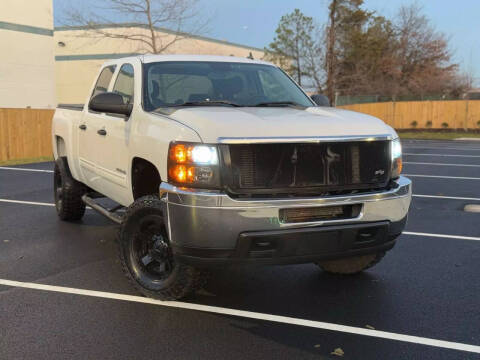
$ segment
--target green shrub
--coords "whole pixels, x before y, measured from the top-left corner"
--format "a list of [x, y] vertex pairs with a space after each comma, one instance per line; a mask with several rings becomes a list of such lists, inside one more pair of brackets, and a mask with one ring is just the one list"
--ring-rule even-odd
[[432, 126], [432, 121], [427, 121], [426, 124], [426, 128], [431, 128]]
[[416, 128], [418, 124], [417, 121], [412, 121], [414, 122], [411, 122], [410, 126], [411, 124], [411, 127]]
[[448, 128], [449, 127], [448, 123], [444, 122], [441, 124], [442, 128]]
[[480, 127], [480, 120], [478, 121], [477, 122], [477, 126]]

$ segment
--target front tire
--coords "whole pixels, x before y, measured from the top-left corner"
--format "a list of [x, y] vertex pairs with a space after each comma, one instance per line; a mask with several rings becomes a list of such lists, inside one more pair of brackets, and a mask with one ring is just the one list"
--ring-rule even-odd
[[81, 197], [87, 191], [84, 185], [73, 178], [69, 169], [67, 159], [64, 157], [60, 157], [55, 161], [54, 176], [54, 196], [57, 213], [60, 219], [67, 221], [72, 221], [81, 219], [84, 215], [86, 206]]
[[148, 195], [137, 199], [127, 210], [119, 232], [118, 245], [120, 261], [124, 272], [126, 276], [140, 292], [146, 296], [163, 300], [174, 300], [182, 298], [202, 287], [206, 280], [206, 273], [193, 267], [177, 262], [173, 256], [165, 226], [163, 215], [163, 205], [157, 196]]
[[386, 252], [381, 252], [377, 253], [350, 257], [341, 259], [318, 262], [317, 264], [323, 271], [334, 274], [349, 275], [353, 275], [361, 272], [377, 264], [384, 256]]

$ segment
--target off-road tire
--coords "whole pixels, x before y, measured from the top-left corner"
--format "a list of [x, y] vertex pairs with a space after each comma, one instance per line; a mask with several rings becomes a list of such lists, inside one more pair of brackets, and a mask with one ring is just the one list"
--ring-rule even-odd
[[323, 271], [334, 274], [351, 275], [359, 273], [377, 264], [384, 256], [386, 252], [379, 252], [377, 253], [357, 256], [334, 260], [331, 260], [319, 262], [317, 264]]
[[55, 163], [54, 174], [54, 194], [56, 210], [59, 218], [65, 221], [72, 221], [81, 219], [84, 215], [86, 206], [85, 205], [81, 198], [86, 191], [86, 187], [84, 185], [73, 178], [69, 169], [67, 159], [66, 157], [59, 157]]
[[[173, 269], [166, 279], [162, 280], [154, 280], [150, 279], [144, 274], [138, 273], [141, 266], [139, 259], [136, 260], [133, 241], [137, 235], [139, 237], [141, 218], [152, 215], [162, 217], [163, 223], [163, 205], [158, 196], [148, 195], [138, 199], [131, 205], [126, 210], [118, 235], [118, 246], [120, 262], [125, 275], [137, 290], [145, 296], [162, 300], [176, 300], [184, 297], [203, 287], [206, 282], [208, 274], [205, 270], [195, 268], [191, 266], [180, 263], [173, 258]], [[163, 235], [166, 236], [166, 230]]]

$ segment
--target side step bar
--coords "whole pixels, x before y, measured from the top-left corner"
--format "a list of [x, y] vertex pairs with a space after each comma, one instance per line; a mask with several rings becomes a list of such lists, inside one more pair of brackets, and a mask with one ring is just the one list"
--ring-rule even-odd
[[88, 196], [88, 194], [86, 194], [82, 196], [82, 201], [96, 211], [114, 222], [118, 224], [121, 224], [123, 220], [123, 216], [119, 215], [120, 214], [115, 213], [115, 211], [121, 208], [123, 207], [121, 206], [116, 206], [116, 207], [112, 209], [108, 209], [99, 204], [94, 201], [93, 197], [97, 197], [99, 196], [92, 195], [92, 197]]

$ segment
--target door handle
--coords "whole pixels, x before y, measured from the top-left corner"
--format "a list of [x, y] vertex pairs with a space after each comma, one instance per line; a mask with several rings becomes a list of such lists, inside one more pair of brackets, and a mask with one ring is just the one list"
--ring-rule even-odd
[[105, 129], [101, 129], [97, 131], [98, 134], [104, 136], [108, 133], [106, 131]]
[[86, 128], [88, 127], [84, 124], [81, 124], [79, 127], [79, 129], [84, 130], [88, 129]]

